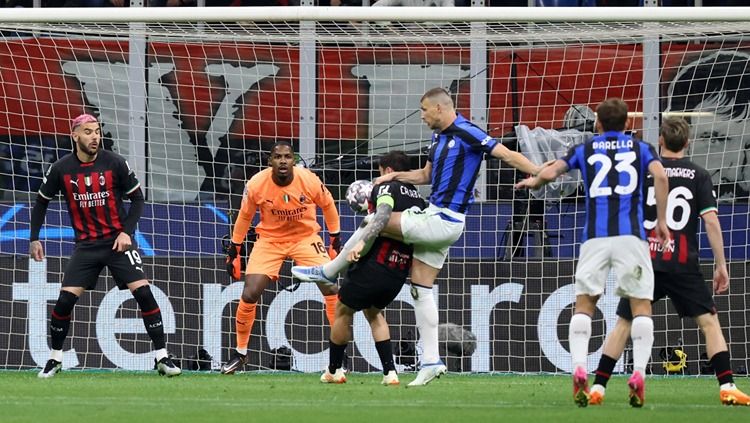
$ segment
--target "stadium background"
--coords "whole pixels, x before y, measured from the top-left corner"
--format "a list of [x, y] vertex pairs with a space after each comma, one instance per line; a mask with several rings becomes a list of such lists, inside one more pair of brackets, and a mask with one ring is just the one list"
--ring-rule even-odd
[[[221, 318], [206, 314], [206, 298], [215, 299], [228, 284], [219, 253], [219, 239], [228, 232], [229, 176], [247, 177], [262, 160], [248, 161], [248, 151], [260, 155], [263, 146], [278, 139], [297, 140], [299, 133], [297, 50], [292, 48], [212, 44], [149, 43], [148, 47], [149, 89], [149, 140], [168, 146], [164, 151], [143, 158], [146, 169], [159, 169], [164, 178], [150, 177], [143, 181], [149, 201], [136, 238], [149, 264], [148, 274], [171, 302], [174, 332], [168, 336], [171, 351], [184, 358], [199, 346], [208, 346], [217, 360], [232, 343], [232, 307], [218, 308]], [[0, 343], [8, 346], [0, 363], [5, 368], [30, 368], [41, 363], [34, 356], [34, 345], [46, 345], [46, 316], [31, 310], [30, 292], [55, 292], [61, 269], [72, 248], [72, 234], [64, 230], [45, 232], [49, 272], [31, 271], [27, 262], [28, 211], [46, 165], [70, 150], [69, 121], [83, 110], [101, 116], [108, 147], [127, 155], [127, 120], [121, 114], [127, 97], [118, 93], [127, 59], [127, 43], [103, 41], [66, 40], [51, 38], [0, 41], [1, 87], [6, 107], [0, 111], [0, 184], [5, 202], [0, 206]], [[441, 320], [469, 328], [481, 338], [474, 356], [461, 358], [460, 368], [469, 371], [560, 371], [569, 366], [563, 340], [569, 305], [580, 205], [563, 201], [559, 213], [546, 218], [547, 229], [560, 235], [550, 240], [551, 254], [542, 260], [503, 261], [511, 203], [503, 201], [513, 177], [492, 161], [489, 166], [487, 187], [503, 186], [507, 189], [487, 189], [487, 202], [473, 208], [464, 238], [451, 251], [451, 261], [439, 279]], [[613, 45], [609, 48], [549, 48], [544, 50], [492, 49], [488, 55], [488, 128], [496, 137], [511, 132], [516, 124], [558, 128], [570, 103], [594, 105], [608, 96], [622, 96], [634, 110], [641, 110], [639, 45]], [[377, 72], [394, 72], [396, 66], [455, 69], [450, 88], [457, 93], [458, 110], [469, 113], [468, 48], [441, 48], [439, 56], [427, 46], [396, 49], [321, 47], [318, 58], [317, 137], [321, 164], [342, 153], [356, 162], [385, 148], [388, 140], [371, 139], [383, 122], [388, 93], [409, 91], [407, 79], [388, 85], [386, 92], [370, 83], [353, 67], [373, 65]], [[134, 303], [99, 318], [100, 303], [113, 287], [111, 280], [103, 278], [99, 289], [79, 301], [71, 343], [83, 368], [145, 368], [146, 359], [131, 356], [149, 351], [144, 334], [128, 334], [136, 326], [117, 322], [136, 318]], [[253, 365], [263, 368], [272, 347], [267, 339], [288, 340], [296, 350], [298, 370], [318, 369], [327, 334], [317, 298], [304, 287], [292, 299], [280, 291], [266, 293], [253, 336]], [[733, 234], [727, 239], [734, 295], [720, 298], [719, 309], [734, 311], [721, 315], [736, 368], [747, 366], [749, 320], [747, 265], [748, 205], [742, 199], [721, 206], [722, 225]], [[257, 63], [273, 63], [272, 75], [237, 96], [225, 138], [211, 141], [211, 117], [227, 95], [222, 77], [209, 73], [210, 65]], [[657, 319], [657, 345], [672, 345], [682, 337], [691, 357], [699, 357], [697, 331], [671, 317]], [[710, 45], [670, 43], [663, 52], [664, 87], [684, 64], [693, 60]], [[372, 174], [371, 166], [320, 170], [328, 186], [344, 187], [355, 178]], [[408, 307], [389, 311], [388, 318], [396, 328], [394, 339], [404, 339], [414, 322]], [[269, 310], [280, 296], [285, 301], [299, 300], [280, 326], [271, 324]], [[108, 95], [91, 96], [92, 71], [110, 69], [110, 89], [99, 79], [97, 90]], [[176, 173], [165, 158], [192, 148], [193, 158]], [[417, 115], [397, 137], [426, 139]], [[48, 226], [67, 225], [65, 213], [52, 210], [47, 217]], [[342, 208], [344, 231], [352, 231], [356, 219]], [[170, 190], [170, 174], [187, 183], [185, 191]], [[355, 370], [372, 370], [363, 353], [355, 357]], [[108, 339], [115, 339], [121, 350], [101, 351]], [[600, 319], [593, 343], [601, 342], [604, 326]], [[44, 334], [30, 331], [42, 315]], [[215, 154], [205, 155], [212, 141], [220, 144]], [[106, 329], [124, 332], [112, 338]], [[615, 306], [610, 300], [601, 307]]]

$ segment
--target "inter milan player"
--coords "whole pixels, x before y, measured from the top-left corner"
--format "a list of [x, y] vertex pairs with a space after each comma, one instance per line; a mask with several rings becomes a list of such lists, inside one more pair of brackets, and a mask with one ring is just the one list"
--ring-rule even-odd
[[591, 321], [598, 300], [603, 292], [608, 274], [613, 269], [617, 277], [617, 295], [628, 299], [634, 316], [630, 333], [633, 343], [634, 372], [628, 381], [631, 407], [642, 407], [645, 397], [645, 369], [650, 358], [653, 341], [653, 322], [651, 316], [651, 301], [653, 294], [653, 271], [643, 223], [643, 204], [646, 174], [652, 174], [658, 219], [654, 228], [654, 235], [662, 245], [668, 241], [669, 235], [666, 223], [667, 176], [653, 146], [624, 133], [627, 122], [627, 106], [622, 99], [607, 99], [598, 106], [596, 126], [598, 134], [585, 143], [572, 147], [565, 157], [542, 170], [538, 176], [516, 183], [517, 188], [539, 188], [569, 170], [580, 168], [586, 195], [586, 217], [575, 278], [576, 305], [569, 326], [569, 339], [573, 370], [574, 402], [580, 406], [588, 406], [589, 398], [586, 364], [591, 333]]
[[[708, 240], [714, 255], [713, 290], [716, 294], [728, 291], [729, 281], [716, 199], [710, 174], [704, 169], [684, 157], [691, 128], [684, 119], [671, 117], [664, 120], [660, 129], [659, 142], [663, 164], [669, 180], [669, 192], [667, 206], [667, 225], [675, 242], [664, 250], [649, 236], [651, 256], [655, 273], [654, 302], [668, 296], [680, 316], [693, 318], [705, 336], [706, 350], [720, 387], [719, 396], [722, 404], [750, 406], [750, 396], [739, 390], [734, 383], [728, 348], [718, 319], [716, 307], [699, 267], [698, 242], [699, 219], [703, 220]], [[606, 385], [619, 357], [623, 352], [632, 323], [633, 318], [628, 302], [621, 299], [617, 309], [618, 320], [614, 328], [607, 336], [591, 390], [590, 404], [598, 405], [603, 403]], [[644, 224], [645, 230], [654, 230], [656, 215], [654, 207], [648, 207]], [[653, 205], [652, 198], [648, 196], [647, 206]]]

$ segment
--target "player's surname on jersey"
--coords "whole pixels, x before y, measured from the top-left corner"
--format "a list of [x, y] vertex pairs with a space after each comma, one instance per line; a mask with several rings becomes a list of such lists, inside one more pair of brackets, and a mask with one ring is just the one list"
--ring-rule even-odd
[[666, 173], [668, 177], [676, 177], [688, 179], [694, 179], [696, 170], [692, 169], [675, 167], [673, 168], [665, 168]]
[[593, 142], [593, 149], [597, 150], [600, 149], [605, 149], [609, 150], [613, 149], [632, 148], [633, 146], [633, 140], [608, 140], [604, 141]]

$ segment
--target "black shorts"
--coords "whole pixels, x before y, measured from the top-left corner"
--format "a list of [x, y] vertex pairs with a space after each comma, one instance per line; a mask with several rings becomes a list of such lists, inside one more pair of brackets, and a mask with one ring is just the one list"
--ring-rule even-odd
[[339, 290], [339, 300], [345, 305], [353, 310], [357, 311], [374, 307], [380, 309], [384, 309], [397, 297], [406, 281], [405, 277], [395, 277], [387, 272], [378, 272], [366, 267], [360, 267], [355, 270], [347, 272]]
[[110, 243], [87, 245], [77, 245], [66, 267], [62, 283], [62, 287], [82, 287], [88, 290], [94, 289], [102, 269], [107, 266], [119, 289], [127, 289], [127, 284], [146, 278], [143, 268], [143, 264], [139, 253], [134, 245], [128, 250], [122, 253], [112, 250], [114, 239]]
[[[696, 317], [707, 313], [716, 314], [716, 308], [709, 285], [700, 273], [677, 273], [655, 272], [654, 294], [652, 303], [668, 296], [680, 317]], [[627, 320], [632, 320], [632, 313], [630, 308], [629, 299], [621, 298], [617, 308], [617, 315]]]

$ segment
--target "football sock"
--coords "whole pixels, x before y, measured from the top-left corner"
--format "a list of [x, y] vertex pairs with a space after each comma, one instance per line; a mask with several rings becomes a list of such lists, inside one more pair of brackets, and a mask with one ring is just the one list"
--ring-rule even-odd
[[236, 334], [236, 351], [243, 355], [247, 354], [247, 349], [249, 342], [250, 335], [254, 322], [256, 314], [256, 303], [246, 303], [241, 297], [237, 309], [235, 322]]
[[617, 362], [617, 360], [603, 354], [600, 359], [595, 375], [594, 383], [603, 386], [601, 387], [606, 387], [609, 380]]
[[710, 360], [711, 365], [715, 372], [716, 377], [720, 385], [728, 384], [733, 383], [733, 373], [731, 369], [730, 362], [729, 351], [721, 351], [712, 356]]
[[391, 342], [390, 338], [386, 340], [381, 341], [374, 343], [381, 362], [384, 376], [386, 375], [391, 371], [396, 370], [395, 367], [392, 350]]
[[[339, 274], [349, 267], [350, 263], [347, 259], [348, 254], [356, 243], [363, 238], [364, 234], [363, 226], [360, 226], [352, 235], [343, 246], [336, 258], [323, 265], [322, 268], [324, 275], [331, 279], [335, 279]], [[362, 256], [368, 251], [372, 244], [371, 242], [366, 244], [361, 253]]]
[[68, 333], [70, 325], [72, 311], [78, 299], [77, 296], [67, 291], [61, 290], [57, 301], [52, 312], [50, 323], [51, 345], [53, 350], [62, 350], [63, 344]]
[[571, 318], [569, 326], [569, 340], [571, 357], [574, 371], [578, 367], [586, 368], [586, 360], [588, 352], [589, 343], [591, 332], [591, 317], [583, 313], [576, 313]]
[[59, 362], [62, 362], [63, 357], [63, 353], [62, 350], [59, 350], [53, 349], [50, 354], [50, 358]]
[[438, 328], [439, 318], [437, 306], [436, 306], [432, 288], [428, 288], [412, 283], [411, 289], [414, 302], [414, 308], [416, 324], [420, 335], [422, 346], [422, 364], [433, 364], [439, 362], [440, 358], [438, 344]]
[[339, 345], [334, 343], [333, 341], [329, 340], [329, 364], [328, 368], [329, 372], [333, 374], [338, 369], [342, 367], [343, 359], [345, 352], [347, 344]]
[[333, 326], [335, 320], [335, 316], [336, 308], [338, 301], [338, 294], [333, 294], [324, 296], [325, 306], [325, 312], [330, 326]]
[[143, 285], [131, 293], [139, 305], [139, 306], [146, 331], [151, 339], [155, 350], [165, 349], [165, 337], [162, 319], [159, 306], [154, 297], [149, 285]]
[[632, 320], [631, 333], [631, 337], [633, 345], [633, 367], [634, 371], [638, 371], [645, 376], [645, 370], [650, 358], [654, 340], [653, 329], [653, 319], [649, 316], [637, 316]]
[[155, 352], [155, 356], [157, 361], [161, 360], [163, 358], [168, 357], [168, 354], [166, 348], [160, 348], [162, 349], [157, 349]]

